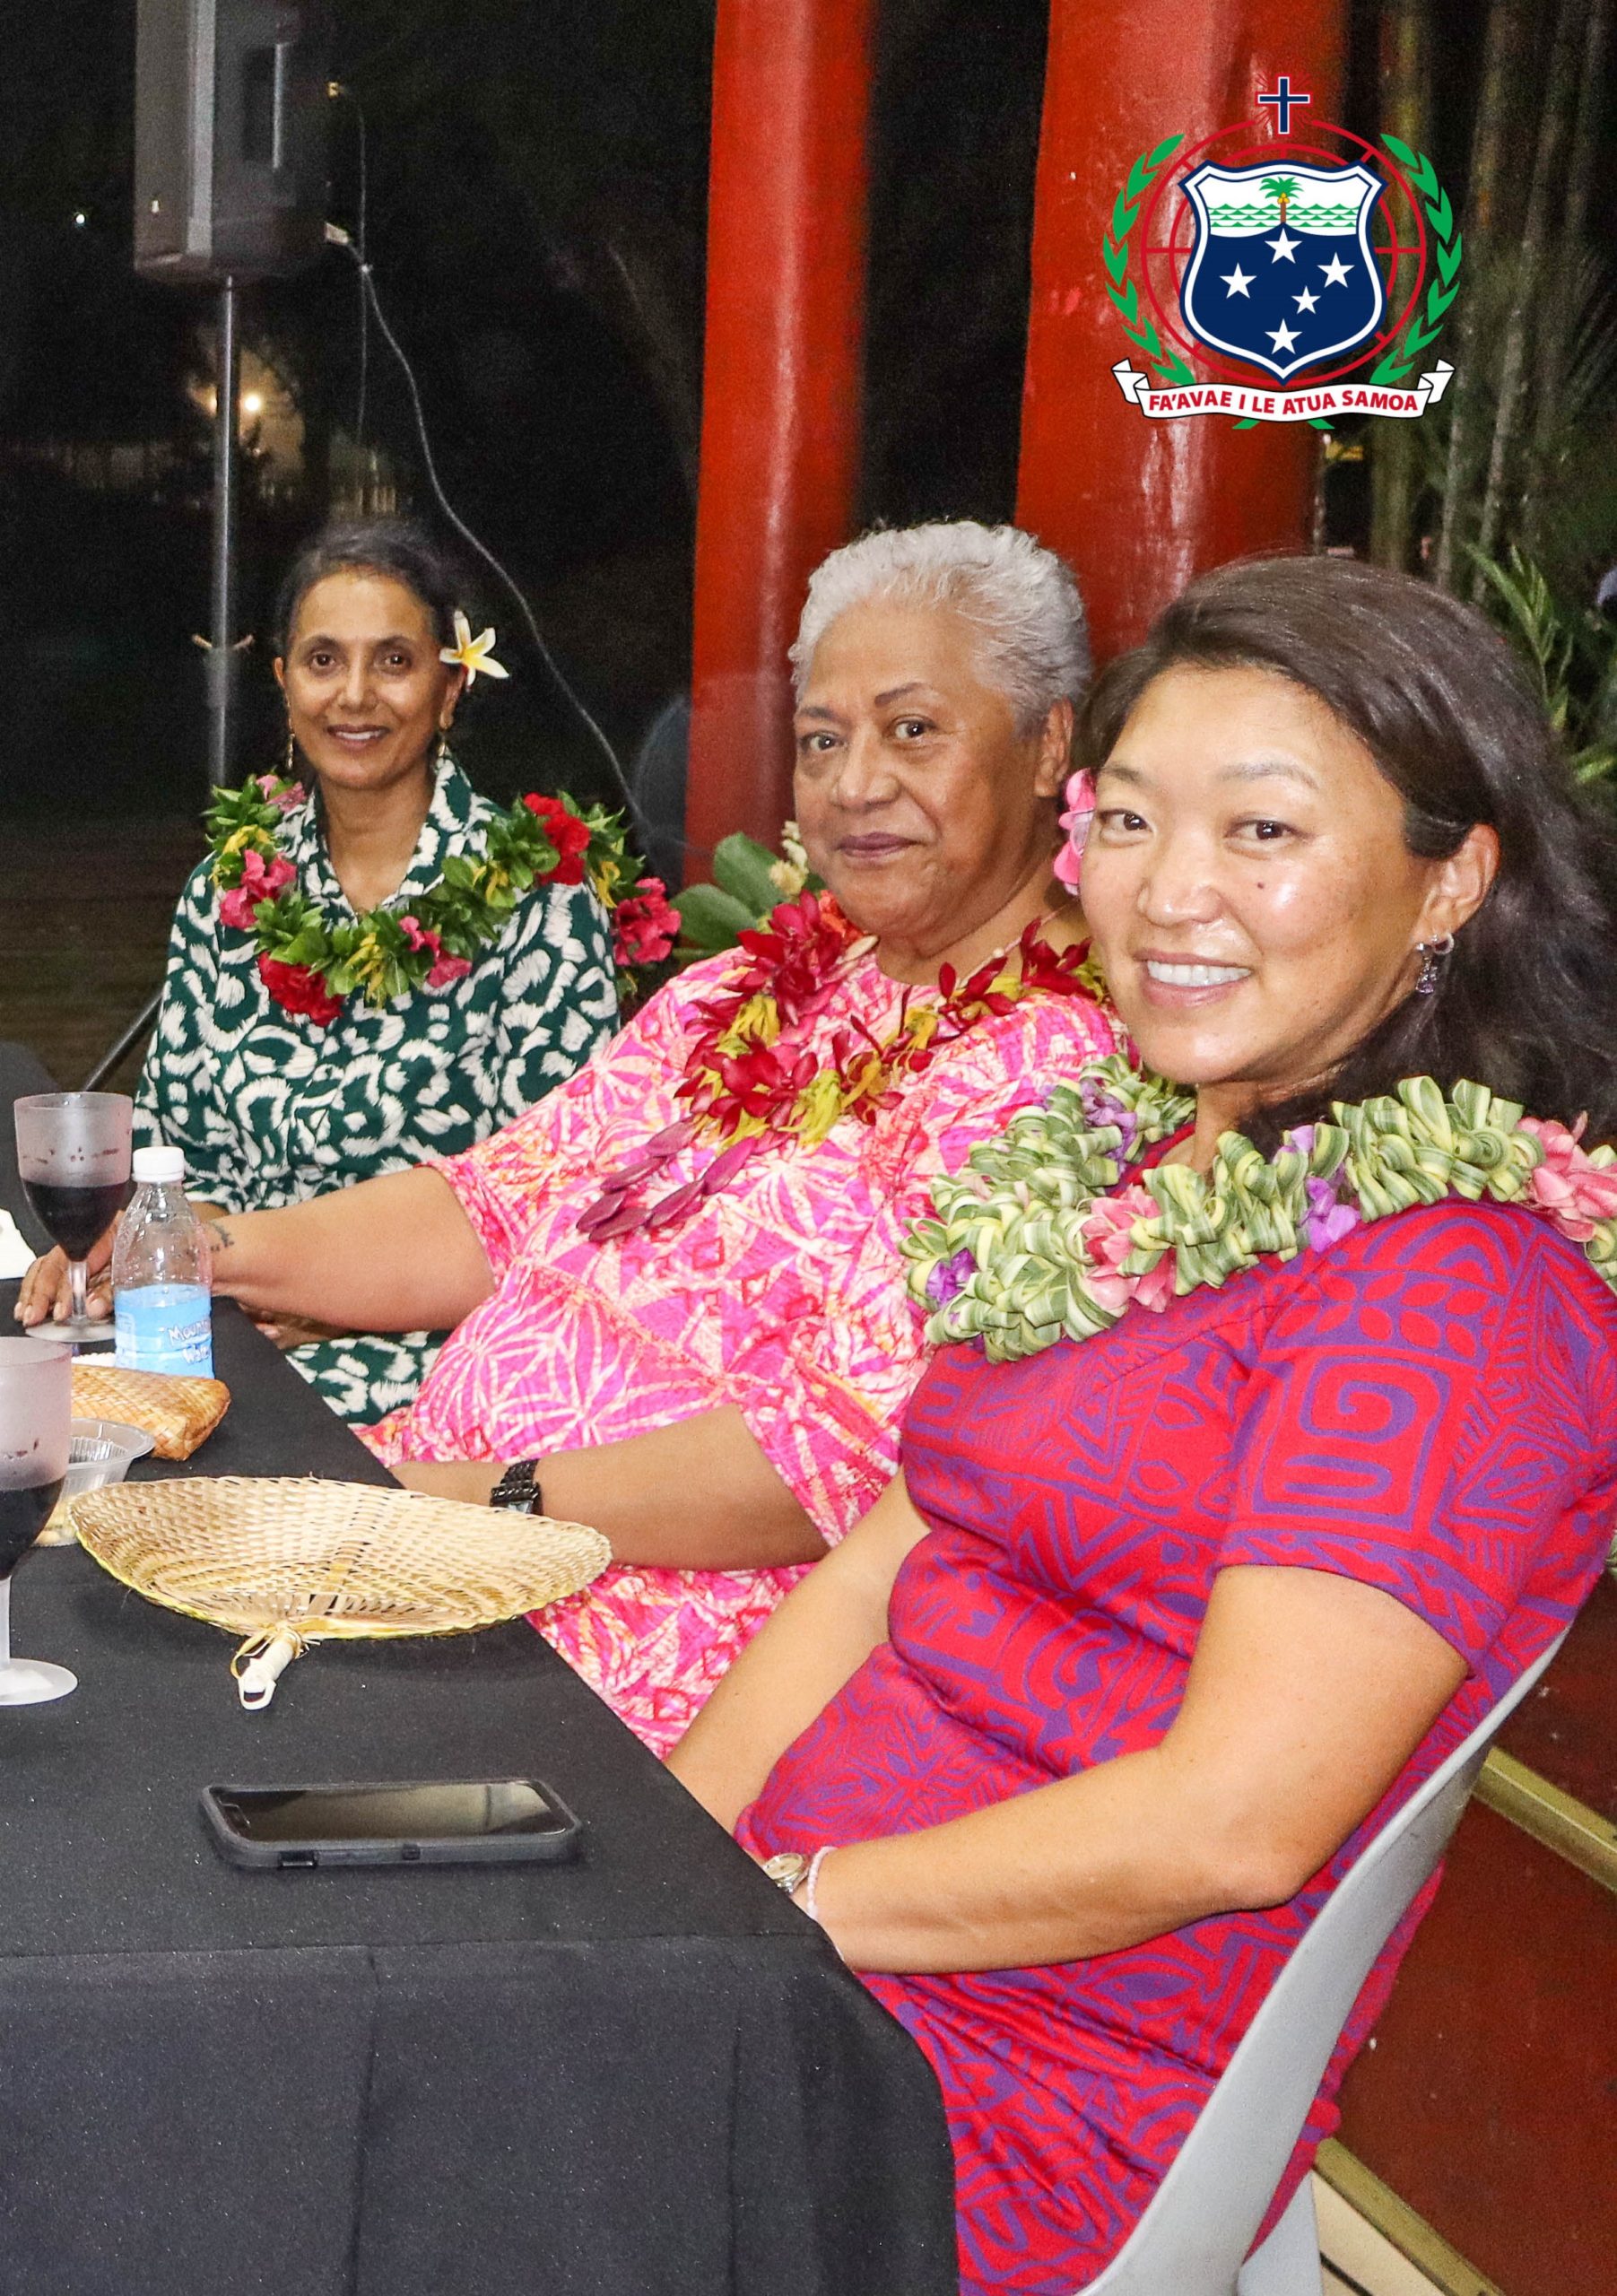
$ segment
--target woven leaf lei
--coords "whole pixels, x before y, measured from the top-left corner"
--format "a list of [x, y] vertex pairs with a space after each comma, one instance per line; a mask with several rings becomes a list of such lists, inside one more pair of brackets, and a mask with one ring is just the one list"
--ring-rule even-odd
[[[1031, 994], [1104, 996], [1104, 986], [1083, 947], [1055, 952], [1041, 937], [1035, 919], [1012, 951], [997, 955], [964, 980], [948, 964], [940, 969], [937, 998], [917, 1002], [906, 992], [894, 1026], [880, 1039], [856, 1022], [837, 1032], [822, 1057], [803, 1047], [797, 1033], [861, 935], [829, 894], [807, 891], [776, 907], [763, 925], [738, 935], [743, 961], [704, 1007], [676, 1095], [690, 1113], [658, 1134], [629, 1163], [604, 1175], [602, 1192], [579, 1218], [578, 1229], [599, 1243], [643, 1227], [654, 1233], [678, 1222], [727, 1182], [771, 1136], [817, 1146], [844, 1116], [872, 1124], [905, 1077], [923, 1073], [943, 1048], [987, 1018], [1004, 1014]], [[727, 1144], [701, 1174], [661, 1198], [647, 1202], [645, 1192], [661, 1170], [696, 1138]]]
[[1617, 1292], [1617, 1149], [1584, 1150], [1566, 1126], [1534, 1119], [1478, 1083], [1458, 1083], [1447, 1097], [1430, 1076], [1404, 1080], [1395, 1095], [1332, 1108], [1334, 1121], [1295, 1129], [1271, 1158], [1238, 1132], [1221, 1136], [1209, 1175], [1164, 1163], [1118, 1187], [1150, 1146], [1191, 1121], [1195, 1100], [1115, 1055], [1087, 1063], [1074, 1083], [1058, 1086], [1044, 1107], [1020, 1113], [999, 1138], [974, 1150], [963, 1172], [933, 1184], [934, 1217], [919, 1222], [904, 1243], [911, 1296], [929, 1312], [926, 1334], [933, 1343], [980, 1339], [991, 1361], [1031, 1355], [1065, 1336], [1082, 1341], [1111, 1326], [1133, 1303], [1160, 1312], [1172, 1299], [1274, 1257], [1330, 1246], [1358, 1225], [1450, 1196], [1524, 1204], [1581, 1245], [1598, 1274]]
[[637, 968], [659, 963], [672, 947], [680, 925], [658, 880], [640, 877], [640, 864], [628, 853], [621, 818], [597, 807], [583, 813], [570, 797], [523, 796], [491, 824], [481, 854], [449, 855], [436, 883], [413, 899], [408, 911], [378, 906], [350, 922], [333, 924], [297, 885], [295, 870], [282, 851], [279, 834], [283, 816], [309, 801], [301, 783], [265, 773], [215, 797], [207, 822], [222, 922], [254, 937], [260, 977], [277, 1003], [325, 1026], [354, 992], [377, 1007], [423, 987], [439, 988], [467, 972], [477, 952], [500, 938], [518, 900], [536, 883], [588, 881], [614, 918], [621, 988], [631, 987]]

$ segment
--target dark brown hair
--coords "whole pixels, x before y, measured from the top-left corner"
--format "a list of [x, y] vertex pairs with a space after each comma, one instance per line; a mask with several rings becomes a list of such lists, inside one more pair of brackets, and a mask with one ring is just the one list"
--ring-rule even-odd
[[378, 573], [400, 583], [425, 607], [440, 646], [454, 643], [453, 614], [457, 605], [465, 605], [465, 586], [453, 560], [436, 544], [425, 529], [407, 518], [376, 518], [329, 523], [301, 547], [283, 581], [276, 605], [275, 639], [277, 652], [285, 654], [303, 597], [319, 582], [336, 571]]
[[1161, 617], [1142, 646], [1110, 665], [1093, 688], [1078, 730], [1079, 760], [1093, 768], [1104, 761], [1151, 682], [1175, 666], [1256, 668], [1282, 676], [1317, 697], [1363, 745], [1403, 801], [1407, 849], [1428, 859], [1452, 855], [1474, 824], [1490, 824], [1500, 837], [1500, 869], [1487, 899], [1457, 936], [1435, 995], [1410, 995], [1319, 1089], [1256, 1117], [1248, 1129], [1268, 1148], [1288, 1126], [1324, 1117], [1330, 1102], [1391, 1091], [1403, 1076], [1430, 1073], [1446, 1088], [1469, 1078], [1521, 1102], [1535, 1116], [1572, 1123], [1587, 1109], [1594, 1138], [1617, 1137], [1617, 841], [1609, 821], [1585, 798], [1513, 653], [1481, 614], [1419, 579], [1344, 559], [1298, 556], [1238, 562], [1197, 579]]

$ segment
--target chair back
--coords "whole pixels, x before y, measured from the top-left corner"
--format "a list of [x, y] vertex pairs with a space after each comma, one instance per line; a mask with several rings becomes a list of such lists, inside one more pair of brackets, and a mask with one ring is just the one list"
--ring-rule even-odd
[[1129, 2239], [1084, 2296], [1234, 2296], [1238, 2284], [1250, 2296], [1259, 2278], [1242, 2279], [1243, 2263], [1283, 2174], [1352, 2008], [1389, 1935], [1439, 1862], [1495, 1735], [1542, 1676], [1559, 1649], [1564, 1632], [1517, 1679], [1467, 1738], [1383, 1828], [1344, 1875], [1289, 1958]]

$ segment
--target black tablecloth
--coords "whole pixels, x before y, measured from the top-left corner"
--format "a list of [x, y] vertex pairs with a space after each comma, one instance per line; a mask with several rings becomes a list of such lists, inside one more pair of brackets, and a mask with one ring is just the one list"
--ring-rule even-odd
[[[230, 1638], [140, 1602], [68, 1549], [30, 1556], [13, 1582], [14, 1647], [74, 1666], [82, 1687], [57, 1704], [0, 1711], [0, 2281], [6, 2296], [942, 2296], [954, 2288], [950, 2153], [940, 2101], [926, 2060], [794, 1909], [525, 1623], [451, 1641], [323, 1647], [292, 1665], [266, 1713], [244, 1714], [228, 1674]], [[552, 1782], [585, 1822], [586, 1855], [570, 1867], [246, 1874], [218, 1859], [196, 1808], [203, 1784], [506, 1775], [530, 1770]], [[221, 1313], [216, 1342], [233, 1409], [189, 1471], [381, 1473], [246, 1320]], [[0, 1048], [0, 1090], [24, 1082]]]

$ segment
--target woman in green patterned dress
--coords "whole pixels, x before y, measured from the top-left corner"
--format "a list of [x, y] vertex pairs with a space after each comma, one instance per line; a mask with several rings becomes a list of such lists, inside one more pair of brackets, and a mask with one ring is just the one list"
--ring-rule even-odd
[[[423, 937], [413, 914], [455, 855], [478, 859], [501, 813], [470, 787], [445, 739], [470, 676], [504, 674], [458, 618], [450, 573], [423, 534], [396, 521], [328, 528], [295, 561], [282, 595], [276, 668], [290, 717], [288, 780], [301, 776], [307, 799], [265, 778], [265, 798], [282, 805], [275, 857], [236, 893], [220, 894], [212, 857], [192, 873], [176, 912], [161, 1010], [137, 1093], [140, 1135], [183, 1148], [193, 1201], [227, 1212], [276, 1208], [465, 1149], [526, 1110], [581, 1065], [618, 1022], [609, 917], [583, 877], [584, 825], [548, 800], [533, 801], [556, 835], [557, 868], [517, 897], [499, 932], [467, 960], [437, 950], [428, 978], [378, 1004], [358, 993], [337, 998], [317, 975], [265, 954], [256, 900], [301, 893], [332, 931], [379, 909], [398, 920], [412, 948]], [[444, 1334], [360, 1335], [287, 1323], [275, 1332], [293, 1362], [344, 1418], [369, 1422], [412, 1400]]]

